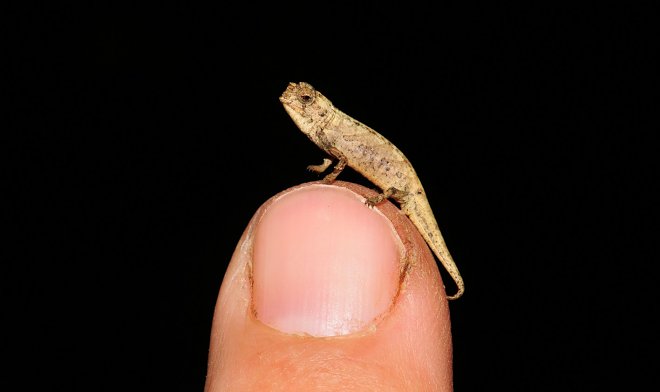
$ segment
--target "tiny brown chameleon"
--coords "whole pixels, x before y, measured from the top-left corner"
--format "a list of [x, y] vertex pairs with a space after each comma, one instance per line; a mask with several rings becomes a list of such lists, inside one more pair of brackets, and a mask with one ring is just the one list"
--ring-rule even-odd
[[[400, 150], [379, 133], [335, 108], [329, 100], [308, 83], [290, 83], [280, 98], [285, 109], [299, 128], [318, 146], [338, 161], [331, 172], [325, 176], [324, 181], [332, 183], [347, 164], [384, 191], [377, 196], [367, 199], [367, 204], [373, 206], [390, 197], [398, 202], [402, 210], [417, 228], [429, 246], [456, 283], [458, 291], [447, 299], [458, 299], [464, 292], [464, 283], [456, 265], [447, 248], [421, 183], [412, 165]], [[331, 165], [332, 160], [326, 158], [322, 164], [307, 166], [311, 170], [321, 173]]]

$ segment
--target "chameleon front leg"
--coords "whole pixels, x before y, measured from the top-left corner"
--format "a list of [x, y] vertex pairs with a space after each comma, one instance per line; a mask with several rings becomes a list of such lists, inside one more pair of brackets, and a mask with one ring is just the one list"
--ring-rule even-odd
[[319, 174], [325, 171], [331, 165], [332, 161], [331, 159], [325, 158], [324, 157], [323, 163], [316, 165], [308, 165], [307, 168], [310, 171], [312, 171]]
[[398, 202], [402, 204], [405, 203], [405, 200], [409, 193], [398, 189], [393, 187], [391, 187], [386, 190], [378, 195], [366, 199], [366, 203], [370, 208], [378, 204], [384, 200], [391, 197]]
[[[332, 183], [342, 171], [343, 171], [347, 164], [347, 160], [344, 154], [336, 148], [332, 147], [329, 151], [331, 155], [337, 158], [338, 160], [332, 172], [328, 174], [324, 177], [323, 181], [327, 183]], [[325, 160], [324, 163], [325, 165]]]

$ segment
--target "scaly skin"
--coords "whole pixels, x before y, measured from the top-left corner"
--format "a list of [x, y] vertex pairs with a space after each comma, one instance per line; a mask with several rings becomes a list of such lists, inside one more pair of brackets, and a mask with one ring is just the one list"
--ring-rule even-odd
[[[418, 229], [429, 246], [456, 283], [458, 291], [447, 299], [458, 299], [464, 292], [464, 283], [455, 263], [447, 248], [420, 181], [412, 165], [399, 149], [377, 132], [335, 108], [329, 100], [309, 84], [303, 82], [298, 84], [290, 83], [280, 99], [285, 109], [302, 132], [327, 153], [338, 160], [332, 172], [325, 177], [325, 181], [332, 182], [347, 164], [384, 191], [378, 197], [366, 200], [368, 204], [374, 205], [386, 198], [391, 197], [399, 203], [403, 211]], [[326, 159], [323, 164], [309, 166], [310, 170], [321, 172], [328, 168], [331, 162]]]

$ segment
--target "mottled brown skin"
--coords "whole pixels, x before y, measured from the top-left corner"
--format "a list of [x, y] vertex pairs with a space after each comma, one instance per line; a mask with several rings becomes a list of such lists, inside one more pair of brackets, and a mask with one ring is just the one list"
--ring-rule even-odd
[[[367, 199], [367, 204], [375, 205], [390, 196], [400, 204], [402, 210], [416, 226], [429, 246], [456, 283], [458, 291], [447, 299], [458, 299], [464, 292], [464, 282], [447, 248], [427, 199], [421, 183], [412, 165], [399, 149], [377, 132], [335, 108], [329, 100], [308, 83], [290, 83], [280, 99], [288, 113], [303, 133], [328, 154], [338, 160], [332, 172], [323, 179], [331, 183], [347, 164], [382, 189], [383, 193], [376, 197]], [[323, 164], [308, 166], [310, 170], [321, 172], [326, 170], [332, 162], [325, 159]]]

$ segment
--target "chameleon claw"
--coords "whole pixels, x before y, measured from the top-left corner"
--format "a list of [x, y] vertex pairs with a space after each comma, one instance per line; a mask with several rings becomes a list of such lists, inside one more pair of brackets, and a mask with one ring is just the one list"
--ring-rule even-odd
[[307, 170], [319, 174], [323, 173], [331, 164], [332, 162], [333, 161], [327, 158], [324, 158], [323, 163], [316, 165], [309, 165], [307, 166]]
[[368, 197], [365, 199], [365, 203], [369, 208], [373, 208], [383, 200], [382, 194], [372, 197]]

